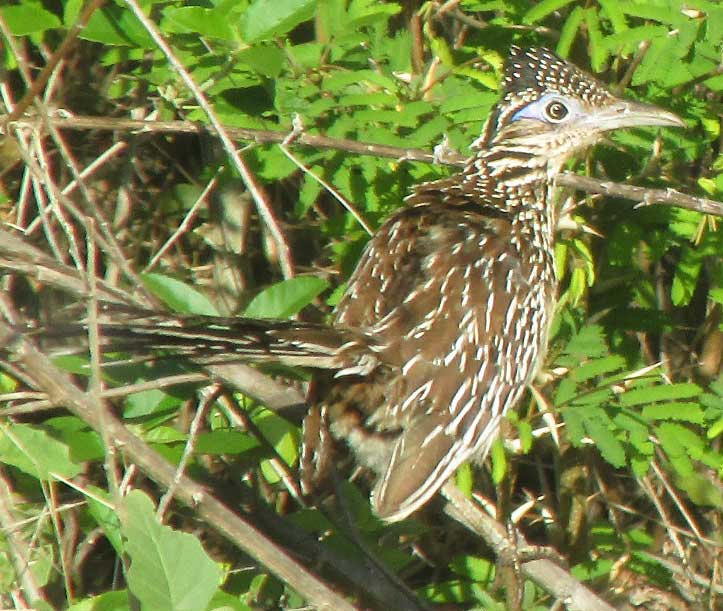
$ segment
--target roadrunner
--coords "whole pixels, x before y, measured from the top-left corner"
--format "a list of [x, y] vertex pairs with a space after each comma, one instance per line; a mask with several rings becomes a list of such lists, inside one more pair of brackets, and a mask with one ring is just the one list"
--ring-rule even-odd
[[101, 333], [137, 344], [172, 349], [198, 359], [274, 361], [332, 370], [321, 378], [307, 425], [307, 442], [325, 441], [327, 433], [348, 443], [360, 462], [378, 474], [371, 498], [376, 514], [388, 521], [404, 519], [425, 504], [465, 460], [484, 458], [498, 434], [502, 417], [518, 403], [543, 361], [557, 290], [554, 255], [556, 213], [552, 198], [552, 180], [570, 156], [596, 142], [608, 130], [641, 126], [684, 126], [675, 114], [616, 97], [599, 82], [544, 48], [521, 49], [513, 46], [505, 72], [500, 103], [492, 111], [464, 169], [448, 178], [416, 186], [403, 209], [392, 215], [369, 241], [329, 327], [294, 322], [175, 318], [103, 325]]

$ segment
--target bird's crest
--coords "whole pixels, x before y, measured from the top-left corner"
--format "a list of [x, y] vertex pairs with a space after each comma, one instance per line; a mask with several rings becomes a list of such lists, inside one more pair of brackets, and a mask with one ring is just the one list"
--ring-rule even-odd
[[539, 47], [524, 49], [513, 45], [505, 70], [502, 86], [503, 100], [511, 102], [515, 97], [521, 97], [528, 102], [535, 98], [551, 92], [578, 97], [592, 104], [605, 102], [610, 99], [611, 95], [603, 84], [570, 63], [560, 58], [549, 50]]

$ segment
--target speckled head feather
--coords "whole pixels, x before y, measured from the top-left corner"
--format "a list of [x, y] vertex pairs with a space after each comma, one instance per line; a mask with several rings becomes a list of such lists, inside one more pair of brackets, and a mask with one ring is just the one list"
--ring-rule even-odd
[[604, 84], [588, 75], [573, 64], [560, 58], [548, 49], [540, 47], [526, 48], [512, 46], [505, 68], [501, 89], [502, 98], [490, 115], [479, 138], [472, 145], [472, 149], [484, 149], [490, 145], [495, 134], [499, 134], [503, 126], [522, 108], [545, 95], [555, 93], [566, 96], [573, 96], [591, 105], [604, 105], [616, 99], [606, 88]]
[[513, 45], [510, 57], [506, 64], [502, 86], [503, 100], [511, 103], [517, 96], [529, 101], [546, 93], [554, 92], [564, 95], [573, 95], [578, 96], [592, 103], [602, 103], [612, 98], [605, 85], [588, 75], [572, 64], [560, 58], [550, 51], [540, 47], [524, 49]]

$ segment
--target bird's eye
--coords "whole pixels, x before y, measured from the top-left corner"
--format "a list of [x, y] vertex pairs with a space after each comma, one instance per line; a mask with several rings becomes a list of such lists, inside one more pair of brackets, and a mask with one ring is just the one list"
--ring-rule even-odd
[[545, 113], [548, 119], [554, 122], [560, 122], [569, 114], [569, 110], [565, 104], [558, 100], [554, 100], [547, 105], [545, 109]]

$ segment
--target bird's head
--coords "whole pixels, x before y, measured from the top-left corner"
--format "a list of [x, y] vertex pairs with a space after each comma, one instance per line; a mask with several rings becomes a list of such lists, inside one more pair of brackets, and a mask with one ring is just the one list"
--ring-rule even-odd
[[684, 127], [683, 121], [674, 114], [654, 106], [621, 99], [613, 94], [600, 82], [543, 47], [524, 49], [513, 46], [506, 66], [501, 99], [487, 121], [482, 136], [474, 143], [477, 148], [491, 149], [500, 146], [507, 150], [523, 153], [547, 160], [548, 168], [555, 171], [574, 153], [593, 144], [609, 131], [621, 128], [647, 126], [667, 126]]

